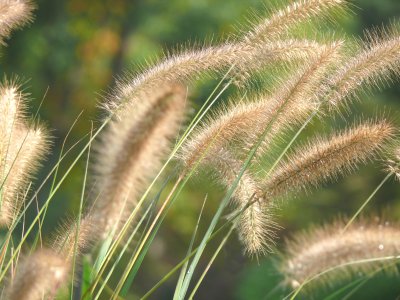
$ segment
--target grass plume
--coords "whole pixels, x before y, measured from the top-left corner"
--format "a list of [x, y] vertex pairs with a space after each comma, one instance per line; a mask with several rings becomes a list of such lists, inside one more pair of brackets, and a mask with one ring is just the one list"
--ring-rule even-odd
[[45, 296], [52, 298], [54, 298], [59, 288], [64, 284], [68, 277], [69, 265], [63, 257], [49, 249], [44, 248], [37, 251], [31, 255], [24, 258], [24, 260], [20, 262], [16, 275], [13, 279], [6, 293], [6, 299], [13, 300], [41, 300]]
[[97, 146], [97, 158], [95, 164], [96, 184], [99, 197], [95, 202], [91, 212], [94, 222], [101, 230], [102, 234], [106, 236], [114, 226], [118, 227], [124, 223], [125, 219], [143, 191], [159, 168], [166, 152], [170, 149], [171, 140], [176, 137], [186, 114], [186, 91], [182, 86], [174, 84], [167, 84], [147, 92], [142, 95], [140, 102], [133, 101], [124, 105], [124, 109], [117, 111]]
[[3, 39], [9, 36], [12, 30], [16, 28], [20, 27], [28, 23], [32, 20], [32, 12], [35, 7], [30, 0], [0, 0], [0, 43], [4, 44]]
[[314, 16], [323, 17], [331, 16], [333, 8], [343, 12], [347, 4], [347, 0], [298, 0], [281, 9], [270, 12], [270, 16], [259, 22], [245, 37], [245, 41], [250, 44], [253, 43], [259, 43], [260, 40], [269, 40], [279, 38], [290, 29], [302, 22], [307, 22]]
[[263, 183], [263, 190], [267, 198], [272, 198], [284, 195], [289, 192], [296, 191], [317, 185], [321, 182], [330, 178], [334, 178], [343, 173], [352, 171], [356, 164], [363, 162], [375, 156], [378, 151], [383, 147], [384, 143], [389, 141], [392, 137], [394, 133], [394, 129], [392, 125], [385, 121], [380, 121], [374, 122], [370, 121], [359, 125], [340, 133], [327, 138], [318, 137], [311, 140], [306, 146], [294, 151]]
[[395, 29], [384, 29], [367, 32], [367, 42], [362, 43], [361, 50], [355, 56], [350, 59], [331, 76], [329, 77], [327, 86], [328, 91], [321, 90], [333, 108], [345, 103], [352, 95], [357, 96], [356, 94], [362, 87], [367, 88], [374, 86], [379, 86], [382, 82], [384, 83], [392, 80], [392, 75], [399, 76], [400, 58], [400, 37], [398, 33]]
[[[399, 256], [400, 252], [400, 228], [396, 225], [392, 225], [388, 222], [380, 223], [373, 220], [363, 220], [353, 224], [349, 229], [343, 232], [344, 222], [338, 222], [319, 228], [314, 229], [309, 232], [295, 235], [295, 237], [287, 243], [287, 247], [286, 254], [280, 266], [281, 271], [285, 276], [285, 280], [292, 288], [296, 288], [312, 279], [316, 282], [328, 285], [335, 281], [348, 279], [361, 273], [366, 274], [376, 271], [394, 262], [386, 258], [394, 258]], [[392, 266], [389, 270], [395, 271], [396, 267]]]
[[1, 139], [0, 144], [0, 194], [1, 198], [0, 221], [2, 226], [10, 226], [12, 222], [16, 217], [24, 199], [25, 190], [44, 156], [47, 152], [49, 147], [48, 136], [47, 131], [40, 125], [29, 127], [24, 117], [25, 96], [19, 92], [17, 86], [11, 83], [7, 83], [0, 88], [1, 98], [0, 110], [4, 113], [2, 118], [0, 128], [0, 135]]

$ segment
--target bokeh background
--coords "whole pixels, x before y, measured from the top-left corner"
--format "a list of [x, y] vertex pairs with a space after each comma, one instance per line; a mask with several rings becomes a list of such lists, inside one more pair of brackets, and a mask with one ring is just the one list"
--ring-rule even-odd
[[[39, 181], [57, 161], [62, 141], [76, 119], [77, 121], [67, 141], [67, 147], [89, 133], [93, 121], [95, 127], [100, 124], [102, 113], [97, 104], [115, 83], [115, 78], [127, 71], [138, 71], [141, 64], [160, 55], [166, 49], [172, 49], [179, 45], [220, 39], [237, 32], [236, 27], [246, 23], [251, 14], [251, 10], [262, 12], [271, 5], [258, 0], [164, 0], [39, 0], [35, 21], [28, 27], [14, 33], [8, 43], [8, 47], [2, 49], [0, 61], [1, 70], [8, 76], [17, 76], [31, 96], [31, 112], [35, 113], [43, 99], [39, 117], [52, 129], [53, 141], [53, 153], [47, 160], [39, 177]], [[142, 295], [160, 278], [184, 257], [204, 196], [208, 195], [204, 224], [210, 219], [223, 192], [204, 177], [189, 184], [181, 198], [171, 210], [145, 261], [128, 299]], [[340, 215], [352, 215], [385, 175], [378, 164], [362, 167], [359, 172], [335, 183], [327, 185], [317, 191], [289, 201], [283, 208], [278, 218], [283, 227], [277, 247], [282, 250], [281, 243], [284, 237], [315, 224], [326, 222]], [[286, 293], [279, 286], [281, 279], [273, 265], [277, 255], [257, 260], [245, 257], [235, 236], [222, 252], [198, 292], [198, 299], [279, 299]], [[341, 34], [362, 35], [362, 30], [386, 24], [400, 15], [400, 0], [359, 0], [353, 2], [354, 13], [347, 17], [340, 18], [335, 26]], [[64, 216], [76, 214], [79, 202], [84, 172], [84, 161], [74, 169], [51, 205], [44, 227], [45, 233], [50, 233]], [[367, 116], [384, 113], [396, 122], [400, 106], [400, 88], [397, 80], [393, 86], [366, 98], [361, 104], [357, 104], [355, 109]], [[400, 217], [400, 185], [391, 181], [380, 191], [366, 211], [371, 214], [380, 214], [384, 210], [387, 217], [395, 220]], [[372, 289], [364, 288], [354, 294], [352, 299], [393, 299], [400, 296], [400, 286], [396, 280], [387, 280], [377, 277]], [[212, 84], [206, 83], [192, 91], [193, 107], [198, 108], [212, 89]], [[161, 287], [153, 299], [169, 299], [174, 288], [175, 279]], [[73, 151], [62, 168], [66, 167], [72, 160], [77, 151]], [[39, 199], [41, 203], [47, 194], [45, 190]]]

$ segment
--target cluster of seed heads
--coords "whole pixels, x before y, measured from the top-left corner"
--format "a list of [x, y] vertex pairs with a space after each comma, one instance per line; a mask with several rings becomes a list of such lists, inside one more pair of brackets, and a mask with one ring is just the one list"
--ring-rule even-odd
[[[294, 28], [314, 18], [331, 18], [336, 13], [346, 13], [347, 0], [299, 0], [284, 8], [272, 11], [268, 18], [261, 18], [242, 34], [216, 45], [171, 54], [139, 74], [121, 79], [104, 104], [108, 114], [104, 122], [104, 129], [95, 143], [95, 158], [92, 169], [95, 196], [90, 206], [77, 221], [67, 222], [58, 233], [53, 244], [43, 248], [22, 260], [6, 291], [8, 299], [41, 299], [43, 295], [54, 296], [67, 281], [75, 258], [90, 249], [91, 242], [118, 239], [131, 221], [132, 212], [140, 208], [142, 195], [157, 175], [187, 119], [189, 109], [188, 92], [191, 82], [204, 75], [227, 78], [228, 84], [237, 84], [239, 95], [207, 116], [205, 120], [194, 127], [176, 152], [179, 162], [179, 178], [184, 178], [196, 170], [207, 170], [212, 172], [218, 182], [228, 189], [237, 181], [231, 201], [240, 212], [237, 229], [246, 253], [257, 256], [272, 250], [279, 226], [273, 219], [273, 210], [281, 204], [278, 200], [319, 185], [323, 182], [353, 171], [360, 164], [376, 158], [394, 138], [396, 129], [387, 119], [376, 117], [372, 120], [362, 120], [347, 128], [326, 136], [312, 136], [306, 145], [297, 147], [276, 162], [266, 175], [255, 171], [282, 136], [294, 130], [300, 130], [316, 116], [324, 119], [326, 111], [333, 114], [348, 106], [354, 98], [359, 98], [365, 89], [388, 82], [399, 73], [400, 59], [400, 36], [394, 27], [366, 33], [366, 40], [350, 47], [344, 39], [327, 38], [321, 39], [297, 37], [291, 33]], [[26, 98], [15, 81], [5, 80], [0, 87], [0, 200], [0, 224], [11, 228], [20, 218], [20, 210], [28, 189], [32, 173], [48, 149], [48, 137], [43, 127], [35, 122], [30, 123], [25, 115]], [[377, 258], [383, 252], [387, 255], [397, 255], [399, 229], [387, 228], [380, 230], [370, 227], [360, 231], [357, 226], [341, 235], [335, 234], [333, 229], [325, 229], [313, 234], [311, 240], [300, 238], [291, 244], [288, 259], [281, 270], [294, 288], [325, 269], [357, 259]], [[7, 37], [13, 29], [30, 21], [33, 4], [26, 0], [0, 0], [0, 41]], [[269, 91], [243, 97], [243, 89], [249, 86], [254, 75], [277, 63], [295, 67]], [[399, 176], [399, 146], [388, 162], [388, 171]], [[244, 169], [245, 161], [253, 149], [255, 154], [249, 161], [252, 168]], [[357, 270], [370, 270], [374, 265], [358, 265]]]

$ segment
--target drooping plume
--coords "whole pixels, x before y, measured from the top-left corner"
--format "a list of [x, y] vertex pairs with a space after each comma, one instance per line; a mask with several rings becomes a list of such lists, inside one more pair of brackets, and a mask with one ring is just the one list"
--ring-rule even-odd
[[318, 137], [311, 140], [306, 146], [294, 151], [285, 161], [281, 162], [280, 166], [267, 177], [263, 184], [263, 190], [267, 198], [279, 197], [291, 192], [309, 188], [329, 179], [334, 178], [340, 174], [352, 171], [356, 165], [374, 157], [392, 137], [394, 133], [394, 127], [385, 121], [378, 121], [376, 122], [367, 122], [327, 138]]
[[328, 82], [325, 89], [321, 90], [320, 96], [329, 102], [332, 107], [336, 107], [345, 104], [347, 100], [353, 96], [357, 96], [357, 93], [363, 88], [370, 88], [392, 80], [392, 75], [400, 75], [400, 35], [395, 29], [385, 30], [384, 28], [379, 31], [367, 32], [367, 42], [363, 43], [360, 52], [350, 59], [341, 67], [328, 78]]
[[260, 95], [255, 100], [241, 101], [234, 101], [226, 108], [222, 109], [196, 129], [190, 138], [183, 147], [181, 153], [181, 158], [185, 165], [189, 170], [206, 152], [210, 153], [223, 147], [235, 140], [240, 140], [255, 143], [267, 126], [270, 126], [269, 132], [265, 144], [269, 142], [278, 132], [295, 124], [304, 119], [305, 116], [317, 106], [313, 100], [314, 92], [327, 69], [332, 63], [337, 61], [338, 57], [338, 50], [342, 42], [335, 42], [325, 46], [320, 51], [306, 66], [301, 72], [295, 74], [292, 79], [279, 90], [272, 95]]
[[156, 175], [166, 154], [170, 148], [172, 139], [176, 138], [186, 114], [186, 91], [182, 86], [174, 84], [168, 84], [159, 86], [142, 94], [140, 101], [134, 101], [124, 104], [123, 109], [119, 109], [102, 136], [101, 141], [97, 146], [97, 159], [95, 163], [96, 183], [99, 197], [95, 202], [91, 213], [94, 222], [106, 236], [114, 226], [120, 227], [126, 219], [150, 180]]
[[3, 117], [0, 122], [0, 196], [1, 194], [0, 223], [3, 226], [10, 226], [17, 215], [24, 199], [27, 187], [43, 157], [47, 153], [49, 144], [47, 132], [43, 127], [39, 125], [29, 128], [23, 115], [25, 96], [18, 91], [17, 85], [6, 83], [0, 89], [0, 109]]
[[16, 274], [9, 286], [6, 292], [6, 299], [13, 300], [42, 300], [44, 295], [50, 298], [48, 299], [54, 298], [59, 288], [67, 283], [69, 269], [69, 265], [62, 256], [49, 249], [44, 248], [37, 251], [31, 255], [26, 257], [19, 263]]
[[[259, 255], [271, 250], [272, 245], [274, 245], [275, 233], [277, 226], [263, 200], [261, 191], [259, 189], [259, 185], [255, 178], [247, 168], [242, 175], [235, 189], [232, 199], [238, 210], [243, 210], [239, 218], [237, 228], [241, 242], [242, 242], [246, 252], [250, 255]], [[232, 188], [235, 181], [239, 175], [243, 165], [241, 161], [236, 159], [231, 152], [224, 149], [220, 149], [207, 157], [204, 162], [210, 166], [218, 181], [222, 183], [226, 189]]]
[[280, 37], [293, 27], [303, 22], [311, 21], [309, 20], [316, 16], [322, 18], [332, 15], [332, 10], [334, 9], [338, 11], [344, 11], [347, 5], [348, 0], [299, 0], [287, 6], [271, 13], [269, 17], [257, 24], [245, 37], [245, 41], [248, 43], [260, 43], [260, 41], [267, 40]]
[[91, 244], [96, 241], [99, 235], [99, 231], [101, 230], [98, 225], [94, 223], [92, 218], [89, 213], [89, 215], [83, 216], [78, 225], [78, 220], [68, 221], [61, 225], [56, 234], [52, 248], [55, 252], [60, 254], [66, 261], [71, 262], [74, 256], [77, 257], [83, 253], [90, 249]]
[[8, 37], [13, 29], [20, 27], [31, 21], [32, 17], [32, 11], [34, 10], [34, 6], [31, 1], [27, 0], [0, 0], [0, 44], [4, 44], [3, 38]]
[[[392, 225], [388, 222], [384, 223], [379, 223], [372, 220], [365, 220], [357, 223], [353, 223], [351, 227], [343, 232], [345, 223], [339, 222], [320, 228], [314, 229], [307, 233], [299, 234], [287, 243], [286, 255], [281, 263], [280, 270], [285, 275], [286, 283], [295, 289], [304, 283], [308, 283], [306, 287], [314, 283], [327, 284], [340, 280], [346, 280], [361, 273], [367, 275], [384, 268], [387, 271], [395, 271], [394, 261], [399, 258], [400, 252], [400, 227], [397, 225]], [[309, 283], [306, 282], [312, 279]]]
[[397, 144], [393, 149], [390, 154], [389, 160], [388, 160], [386, 168], [388, 172], [394, 174], [396, 178], [400, 181], [400, 146], [397, 142]]

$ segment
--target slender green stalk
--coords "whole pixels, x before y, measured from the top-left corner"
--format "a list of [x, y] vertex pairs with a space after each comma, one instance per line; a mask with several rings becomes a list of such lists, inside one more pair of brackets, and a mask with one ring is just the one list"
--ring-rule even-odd
[[346, 231], [348, 228], [353, 222], [361, 212], [376, 194], [386, 182], [394, 173], [392, 172], [390, 172], [380, 183], [366, 200], [352, 217], [345, 226], [342, 231], [342, 233]]
[[[188, 256], [192, 251], [192, 250], [197, 232], [200, 222], [205, 204], [207, 199], [207, 195], [206, 195], [201, 208], [197, 222], [190, 242], [186, 256]], [[181, 270], [176, 287], [174, 294], [174, 298], [173, 299], [175, 300], [178, 295], [179, 294], [182, 283], [187, 270], [188, 262], [185, 262], [185, 263]]]
[[197, 283], [193, 289], [188, 299], [191, 300], [192, 300], [201, 283], [206, 275], [209, 269], [224, 246], [233, 232], [236, 226], [236, 223], [234, 223], [231, 227], [230, 229], [221, 242], [213, 255], [210, 260], [204, 271], [200, 277]]
[[[74, 249], [72, 264], [72, 272], [71, 293], [71, 300], [75, 299], [74, 298], [75, 275], [76, 262], [76, 258], [78, 249], [78, 244], [81, 221], [83, 209], [83, 204], [86, 187], [88, 170], [90, 155], [90, 151], [91, 149], [90, 144], [87, 150], [88, 151], [85, 170], [82, 188], [79, 208], [78, 215], [76, 230], [75, 234]], [[91, 135], [92, 137], [93, 129], [93, 122], [91, 125]], [[80, 298], [80, 294], [76, 296]], [[76, 289], [79, 291], [80, 293], [80, 289]]]
[[[55, 194], [68, 176], [71, 171], [75, 166], [79, 160], [86, 151], [90, 146], [94, 139], [106, 125], [109, 122], [106, 120], [93, 135], [88, 142], [81, 151], [76, 158], [69, 167], [56, 186], [53, 191], [49, 196], [44, 205], [37, 214], [29, 228], [19, 244], [16, 249], [16, 253], [20, 250], [28, 235], [29, 235], [36, 223], [43, 213], [47, 204], [52, 200]], [[0, 282], [2, 281], [11, 265], [13, 259], [15, 259], [16, 254], [13, 254], [0, 275]]]

